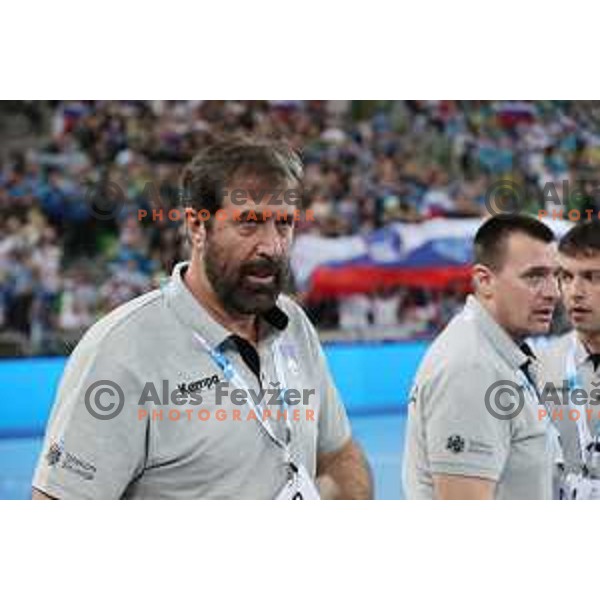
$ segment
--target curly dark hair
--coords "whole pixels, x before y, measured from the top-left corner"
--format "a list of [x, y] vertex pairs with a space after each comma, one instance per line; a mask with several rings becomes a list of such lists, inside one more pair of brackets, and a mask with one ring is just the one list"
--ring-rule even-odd
[[212, 215], [222, 206], [224, 189], [238, 176], [251, 175], [262, 177], [274, 185], [289, 183], [301, 185], [303, 170], [300, 154], [282, 140], [264, 140], [251, 137], [234, 136], [215, 140], [200, 151], [184, 169], [182, 177], [182, 198], [184, 206], [193, 208], [196, 212], [205, 208]]

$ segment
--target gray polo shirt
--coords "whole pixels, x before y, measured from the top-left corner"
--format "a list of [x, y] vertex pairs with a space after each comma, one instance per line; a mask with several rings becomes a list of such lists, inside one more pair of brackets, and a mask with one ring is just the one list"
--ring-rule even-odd
[[[523, 387], [524, 381], [520, 367], [529, 359], [472, 295], [462, 310], [432, 344], [417, 372], [410, 400], [404, 461], [404, 486], [408, 499], [432, 499], [434, 495], [432, 474], [449, 474], [485, 478], [496, 481], [496, 499], [534, 499], [551, 497], [553, 459], [546, 421], [539, 419], [539, 406], [534, 396]], [[486, 391], [494, 384], [503, 380], [510, 381], [523, 390], [525, 401], [522, 410], [514, 417], [504, 420], [493, 417], [485, 404]], [[508, 405], [509, 397], [500, 397], [500, 404]]]
[[[272, 412], [271, 425], [281, 439], [285, 432], [284, 410], [290, 410], [292, 455], [315, 477], [317, 453], [337, 451], [351, 438], [348, 419], [329, 372], [317, 335], [302, 309], [290, 297], [280, 296], [276, 307], [260, 320], [258, 351], [260, 366], [258, 377], [250, 359], [245, 361], [236, 340], [200, 306], [183, 282], [182, 275], [187, 263], [177, 265], [168, 284], [117, 308], [91, 328], [77, 346], [65, 367], [32, 486], [57, 498], [198, 499], [274, 498], [286, 481], [284, 454], [250, 413], [252, 405], [233, 402], [231, 384], [226, 395], [217, 392], [217, 387], [226, 381], [222, 371], [193, 335], [198, 332], [211, 347], [225, 354], [256, 394], [277, 384], [272, 348], [273, 340], [278, 339], [287, 389], [316, 390], [296, 405], [267, 405], [274, 397], [264, 397], [262, 407]], [[88, 407], [103, 416], [107, 407], [119, 407], [119, 391], [97, 397], [90, 393], [108, 385], [117, 384], [122, 392], [122, 409], [111, 419], [95, 419]], [[187, 396], [186, 404], [174, 405], [172, 398], [177, 389]], [[202, 402], [189, 396], [192, 391]]]
[[576, 421], [568, 415], [571, 407], [568, 403], [568, 398], [563, 393], [564, 388], [568, 389], [566, 359], [571, 347], [575, 340], [575, 366], [580, 379], [581, 389], [585, 391], [588, 397], [586, 402], [582, 404], [577, 403], [576, 407], [581, 415], [587, 418], [586, 409], [590, 410], [592, 419], [588, 420], [590, 433], [593, 435], [599, 431], [600, 423], [598, 416], [600, 405], [598, 397], [594, 400], [592, 394], [593, 389], [597, 395], [600, 384], [600, 371], [594, 372], [592, 361], [589, 358], [589, 354], [574, 331], [554, 340], [540, 352], [542, 390], [545, 386], [544, 396], [549, 413], [553, 416], [552, 422], [559, 432], [564, 461], [565, 471], [578, 472], [581, 466], [580, 453]]

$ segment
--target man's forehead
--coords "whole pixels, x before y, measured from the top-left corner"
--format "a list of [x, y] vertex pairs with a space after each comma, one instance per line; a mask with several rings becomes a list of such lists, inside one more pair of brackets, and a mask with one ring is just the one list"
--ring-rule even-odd
[[596, 253], [592, 255], [585, 255], [569, 256], [559, 252], [558, 259], [561, 267], [574, 271], [600, 270], [600, 253]]
[[532, 237], [520, 232], [516, 232], [509, 236], [506, 242], [507, 249], [515, 253], [530, 252], [556, 252], [556, 242], [548, 242]]
[[509, 238], [507, 242], [505, 260], [515, 265], [528, 265], [533, 264], [553, 266], [558, 265], [558, 256], [556, 242], [546, 242], [520, 233], [516, 233]]
[[223, 191], [222, 207], [226, 209], [233, 209], [241, 213], [248, 211], [253, 211], [258, 215], [263, 212], [270, 211], [274, 214], [292, 214], [301, 207], [302, 193], [299, 183], [288, 180], [264, 177], [256, 174], [247, 174], [233, 178], [229, 185]]

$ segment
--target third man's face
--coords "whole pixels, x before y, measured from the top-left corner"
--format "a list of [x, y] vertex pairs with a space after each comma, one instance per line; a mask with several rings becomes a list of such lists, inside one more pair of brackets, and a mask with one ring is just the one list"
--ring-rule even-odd
[[560, 271], [560, 286], [563, 302], [572, 324], [575, 329], [584, 333], [594, 335], [600, 334], [600, 253], [592, 256], [570, 257], [559, 253]]

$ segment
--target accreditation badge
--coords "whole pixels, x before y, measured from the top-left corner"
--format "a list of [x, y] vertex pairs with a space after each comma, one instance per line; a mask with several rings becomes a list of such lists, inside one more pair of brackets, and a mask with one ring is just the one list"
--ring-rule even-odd
[[320, 496], [317, 488], [314, 482], [305, 468], [302, 464], [297, 465], [293, 464], [295, 474], [288, 480], [275, 499], [278, 500], [320, 500]]
[[569, 500], [600, 500], [600, 480], [592, 479], [585, 477], [580, 474], [569, 473], [565, 478], [560, 489], [560, 499]]

